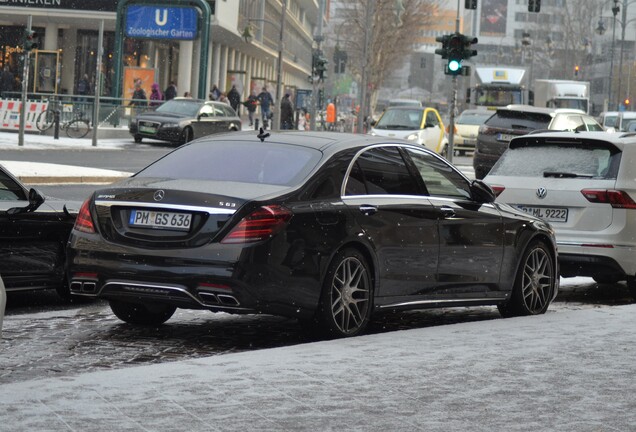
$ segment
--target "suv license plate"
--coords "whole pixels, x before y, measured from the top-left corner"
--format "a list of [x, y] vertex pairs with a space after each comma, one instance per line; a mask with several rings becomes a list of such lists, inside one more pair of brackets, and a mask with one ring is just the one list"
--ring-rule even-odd
[[165, 212], [141, 210], [132, 210], [129, 219], [129, 225], [139, 227], [162, 229], [182, 230], [186, 231], [190, 229], [192, 215], [185, 213]]
[[539, 218], [548, 222], [567, 222], [568, 216], [568, 208], [559, 208], [537, 207], [531, 207], [520, 205], [515, 206], [521, 210], [531, 215]]
[[503, 134], [501, 133], [497, 135], [497, 140], [499, 141], [503, 141], [508, 142], [512, 139], [516, 137], [516, 135], [507, 134]]

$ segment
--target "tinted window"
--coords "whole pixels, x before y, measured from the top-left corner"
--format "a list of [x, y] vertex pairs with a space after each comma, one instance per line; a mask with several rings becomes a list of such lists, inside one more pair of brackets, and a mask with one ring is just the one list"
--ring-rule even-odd
[[434, 196], [457, 198], [461, 198], [466, 199], [471, 197], [469, 185], [465, 178], [455, 171], [450, 165], [436, 157], [424, 152], [411, 149], [406, 149], [408, 153], [420, 174], [426, 186], [429, 195]]
[[572, 174], [578, 176], [582, 179], [591, 178], [603, 178], [607, 179], [616, 178], [617, 166], [620, 159], [620, 153], [611, 153], [609, 149], [598, 146], [580, 146], [552, 144], [513, 148], [506, 151], [492, 170], [490, 175], [544, 177], [545, 173], [557, 173]]
[[419, 195], [420, 191], [415, 179], [410, 173], [397, 147], [386, 147], [367, 150], [359, 156], [347, 181], [346, 190], [346, 195], [362, 194], [362, 184], [366, 193], [371, 194], [412, 195]]
[[138, 177], [155, 177], [202, 180], [230, 181], [279, 185], [293, 185], [304, 179], [320, 160], [322, 153], [316, 150], [303, 147], [259, 142], [241, 142], [203, 141], [181, 147], [157, 161], [137, 174]]
[[514, 111], [498, 110], [495, 115], [488, 119], [485, 124], [492, 127], [511, 129], [525, 129], [530, 130], [543, 129], [547, 129], [552, 119], [550, 115], [545, 114]]
[[189, 100], [174, 100], [174, 99], [166, 102], [156, 109], [157, 112], [162, 112], [182, 114], [187, 116], [194, 117], [197, 113], [202, 104], [202, 103]]

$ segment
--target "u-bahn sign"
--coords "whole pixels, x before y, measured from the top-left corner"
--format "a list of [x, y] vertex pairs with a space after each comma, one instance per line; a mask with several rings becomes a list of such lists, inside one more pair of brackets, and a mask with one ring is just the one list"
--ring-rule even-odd
[[149, 6], [141, 5], [131, 5], [127, 7], [126, 17], [125, 32], [126, 36], [136, 38], [163, 39], [192, 40], [196, 38], [197, 32], [197, 22], [198, 16], [196, 8], [182, 7]]

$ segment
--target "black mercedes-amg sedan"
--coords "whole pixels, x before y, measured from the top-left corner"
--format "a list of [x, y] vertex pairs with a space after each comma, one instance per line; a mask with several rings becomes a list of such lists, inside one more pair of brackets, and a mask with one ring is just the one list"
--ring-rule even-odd
[[480, 181], [471, 181], [443, 158], [421, 146], [397, 139], [337, 133], [290, 132], [265, 134], [261, 131], [210, 136], [185, 144], [124, 181], [94, 192], [81, 208], [67, 248], [71, 294], [107, 299], [116, 316], [130, 324], [157, 325], [169, 320], [177, 308], [244, 313], [264, 313], [295, 317], [307, 328], [331, 337], [353, 336], [363, 332], [374, 312], [434, 307], [496, 305], [503, 316], [540, 314], [545, 312], [558, 291], [557, 254], [553, 229], [546, 223], [496, 201], [492, 190]]

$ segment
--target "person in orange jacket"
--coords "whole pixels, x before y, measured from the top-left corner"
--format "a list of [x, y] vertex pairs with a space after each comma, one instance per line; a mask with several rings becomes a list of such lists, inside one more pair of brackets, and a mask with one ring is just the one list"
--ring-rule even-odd
[[326, 117], [327, 129], [330, 130], [334, 130], [334, 128], [336, 121], [336, 108], [334, 103], [330, 101], [327, 106], [326, 111]]

